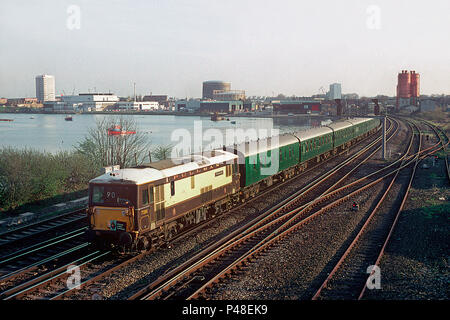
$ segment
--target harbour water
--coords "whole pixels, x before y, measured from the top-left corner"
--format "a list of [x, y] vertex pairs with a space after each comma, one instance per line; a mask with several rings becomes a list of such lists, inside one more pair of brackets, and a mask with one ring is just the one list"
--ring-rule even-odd
[[[0, 147], [9, 146], [19, 148], [30, 148], [49, 152], [68, 151], [73, 150], [75, 145], [82, 141], [90, 128], [95, 128], [96, 122], [111, 115], [87, 114], [78, 114], [73, 116], [73, 121], [64, 121], [65, 115], [57, 114], [2, 114], [1, 117], [15, 120], [10, 122], [0, 122]], [[170, 139], [176, 130], [184, 129], [193, 135], [195, 127], [201, 126], [203, 133], [210, 129], [218, 129], [225, 135], [228, 129], [241, 129], [246, 130], [250, 128], [257, 129], [267, 129], [270, 136], [270, 129], [278, 129], [280, 133], [292, 132], [323, 124], [319, 121], [307, 118], [299, 120], [290, 119], [231, 117], [227, 120], [214, 122], [209, 117], [191, 116], [157, 115], [129, 115], [136, 120], [138, 131], [146, 133], [152, 146], [163, 145], [175, 145], [180, 142]], [[209, 145], [211, 141], [203, 141], [204, 146]]]

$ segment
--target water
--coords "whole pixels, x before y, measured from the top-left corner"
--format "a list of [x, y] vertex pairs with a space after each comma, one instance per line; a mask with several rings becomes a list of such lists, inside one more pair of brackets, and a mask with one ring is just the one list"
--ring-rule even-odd
[[[74, 115], [72, 122], [64, 120], [65, 115], [49, 114], [0, 114], [0, 118], [15, 119], [11, 122], [0, 121], [0, 146], [10, 146], [20, 148], [31, 148], [47, 152], [70, 151], [84, 138], [90, 128], [95, 128], [97, 121], [109, 115], [85, 114]], [[189, 116], [157, 115], [130, 115], [135, 119], [138, 126], [138, 131], [145, 133], [153, 146], [160, 145], [177, 144], [181, 141], [171, 141], [171, 135], [177, 129], [185, 129], [193, 134], [195, 125], [201, 125], [204, 133], [207, 129], [218, 129], [225, 135], [227, 129], [240, 128], [246, 130], [250, 128], [259, 129], [279, 129], [280, 133], [290, 132], [319, 125], [321, 121], [306, 119], [297, 120], [291, 119], [253, 118], [241, 117], [229, 117], [230, 121], [224, 121], [212, 122], [209, 117]], [[208, 145], [211, 141], [203, 141], [204, 146]], [[231, 121], [237, 122], [233, 125]]]

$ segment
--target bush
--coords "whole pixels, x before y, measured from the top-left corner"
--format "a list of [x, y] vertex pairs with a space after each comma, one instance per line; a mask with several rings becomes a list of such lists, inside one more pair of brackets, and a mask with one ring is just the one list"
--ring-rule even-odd
[[73, 192], [87, 188], [89, 180], [93, 178], [99, 174], [99, 168], [92, 163], [88, 158], [77, 152], [60, 152], [55, 154], [29, 149], [19, 149], [7, 147], [0, 149], [0, 210], [4, 211], [17, 208], [17, 207], [27, 203], [43, 200], [61, 194]]

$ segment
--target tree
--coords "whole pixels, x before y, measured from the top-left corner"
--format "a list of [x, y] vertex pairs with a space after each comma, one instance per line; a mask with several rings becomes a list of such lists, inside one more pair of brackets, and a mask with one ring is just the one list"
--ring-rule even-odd
[[[122, 168], [140, 164], [144, 161], [150, 147], [150, 141], [144, 132], [140, 132], [134, 118], [127, 116], [110, 116], [104, 118], [96, 123], [96, 127], [89, 129], [88, 133], [84, 140], [78, 143], [75, 149], [80, 153], [87, 156], [96, 166], [103, 167], [113, 165], [118, 165]], [[136, 132], [133, 134], [108, 135], [108, 129], [118, 127], [123, 131], [130, 132]]]
[[164, 160], [170, 158], [170, 157], [172, 150], [172, 145], [160, 145], [155, 148], [154, 148], [152, 152], [152, 156], [157, 160]]

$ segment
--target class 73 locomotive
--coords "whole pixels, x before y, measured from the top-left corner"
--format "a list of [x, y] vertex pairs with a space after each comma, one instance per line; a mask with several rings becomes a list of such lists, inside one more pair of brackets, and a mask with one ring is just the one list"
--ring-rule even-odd
[[[134, 167], [107, 171], [102, 175], [91, 180], [89, 184], [89, 201], [88, 214], [89, 226], [87, 234], [90, 241], [101, 247], [116, 248], [123, 251], [146, 250], [156, 248], [166, 243], [181, 231], [224, 212], [273, 185], [290, 178], [342, 151], [380, 129], [380, 120], [370, 118], [359, 118], [336, 122], [329, 125], [251, 142], [244, 142], [240, 144], [175, 159], [170, 159], [149, 163]], [[276, 170], [268, 176], [265, 170], [276, 162]]]

